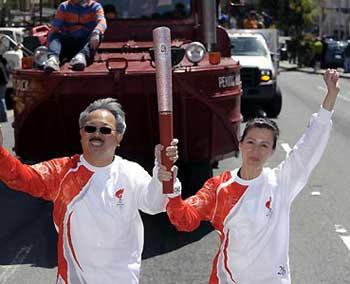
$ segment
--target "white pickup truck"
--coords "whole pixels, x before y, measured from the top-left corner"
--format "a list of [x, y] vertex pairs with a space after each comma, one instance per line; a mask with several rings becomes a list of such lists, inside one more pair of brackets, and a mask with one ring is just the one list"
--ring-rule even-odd
[[272, 118], [278, 117], [282, 107], [282, 96], [281, 91], [277, 83], [278, 65], [278, 47], [274, 45], [274, 37], [269, 30], [228, 30], [231, 43], [231, 57], [239, 62], [241, 66], [241, 78], [243, 93], [241, 100], [241, 110], [244, 118], [247, 118], [259, 115], [263, 115]]

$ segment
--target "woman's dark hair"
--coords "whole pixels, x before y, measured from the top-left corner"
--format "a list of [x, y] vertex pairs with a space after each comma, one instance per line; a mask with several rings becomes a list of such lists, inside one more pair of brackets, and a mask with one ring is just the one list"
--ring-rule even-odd
[[273, 120], [266, 118], [255, 118], [250, 120], [246, 123], [246, 124], [241, 137], [240, 142], [242, 142], [246, 136], [249, 130], [253, 128], [263, 128], [271, 130], [273, 133], [273, 149], [277, 148], [276, 147], [277, 140], [279, 136], [280, 131], [277, 125]]

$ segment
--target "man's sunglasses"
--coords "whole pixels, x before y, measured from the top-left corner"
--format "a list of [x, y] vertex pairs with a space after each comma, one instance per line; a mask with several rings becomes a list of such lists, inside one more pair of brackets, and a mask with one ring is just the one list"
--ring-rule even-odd
[[102, 127], [98, 128], [94, 126], [87, 126], [89, 125], [83, 127], [83, 128], [86, 133], [94, 133], [98, 130], [101, 134], [105, 135], [109, 135], [110, 134], [114, 131], [117, 131], [115, 130], [114, 130], [108, 127]]

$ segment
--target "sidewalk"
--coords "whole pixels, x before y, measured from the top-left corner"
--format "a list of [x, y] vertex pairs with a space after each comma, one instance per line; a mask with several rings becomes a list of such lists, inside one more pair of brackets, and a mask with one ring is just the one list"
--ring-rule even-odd
[[[287, 61], [280, 61], [279, 64], [279, 68], [281, 72], [281, 70], [288, 71], [297, 71], [306, 73], [315, 74], [314, 69], [311, 67], [298, 67], [297, 64], [292, 64]], [[350, 79], [350, 73], [344, 73], [344, 69], [342, 68], [337, 68], [338, 71], [341, 78], [346, 78]], [[321, 69], [316, 71], [316, 74], [323, 74], [325, 71], [325, 69]]]

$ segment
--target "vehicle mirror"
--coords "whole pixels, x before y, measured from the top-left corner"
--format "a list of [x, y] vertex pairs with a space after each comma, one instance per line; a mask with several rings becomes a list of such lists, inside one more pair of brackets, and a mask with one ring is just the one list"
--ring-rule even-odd
[[5, 52], [10, 50], [11, 44], [10, 40], [9, 40], [8, 36], [4, 35], [5, 34], [0, 34], [0, 54], [4, 54]]
[[274, 61], [276, 57], [276, 53], [274, 52], [270, 52], [270, 55], [273, 61]]

